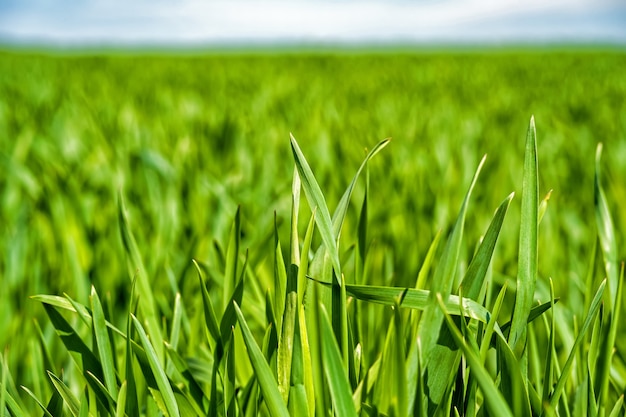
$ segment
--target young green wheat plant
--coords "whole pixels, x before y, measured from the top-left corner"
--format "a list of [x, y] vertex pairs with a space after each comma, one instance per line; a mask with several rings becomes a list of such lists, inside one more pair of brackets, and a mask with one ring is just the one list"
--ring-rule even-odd
[[[78, 304], [70, 296], [36, 295], [71, 360], [62, 369], [41, 333], [41, 367], [37, 387], [19, 387], [2, 360], [0, 415], [27, 416], [37, 407], [44, 416], [306, 416], [616, 416], [624, 414], [623, 395], [626, 379], [615, 363], [618, 322], [621, 312], [623, 268], [618, 265], [615, 232], [600, 180], [600, 145], [596, 154], [595, 203], [599, 253], [591, 253], [582, 306], [570, 306], [575, 317], [572, 341], [559, 339], [565, 331], [553, 312], [558, 299], [549, 280], [550, 298], [537, 300], [538, 262], [550, 253], [538, 253], [538, 230], [550, 196], [540, 201], [535, 123], [531, 117], [525, 144], [525, 163], [520, 169], [522, 184], [516, 285], [512, 289], [493, 280], [490, 264], [513, 194], [504, 196], [467, 266], [460, 263], [465, 220], [485, 159], [480, 162], [449, 234], [434, 239], [413, 287], [380, 286], [371, 266], [374, 247], [368, 243], [369, 161], [390, 143], [384, 139], [368, 153], [332, 214], [316, 178], [295, 138], [291, 137], [294, 164], [289, 242], [284, 251], [276, 222], [273, 241], [250, 251], [265, 251], [273, 261], [273, 281], [262, 280], [241, 246], [241, 210], [236, 211], [225, 251], [217, 243], [218, 263], [189, 260], [197, 274], [196, 299], [183, 299], [181, 292], [169, 302], [155, 292], [142, 262], [143, 256], [134, 239], [121, 194], [119, 198], [119, 228], [128, 259], [130, 303], [122, 314], [109, 297], [101, 297], [92, 286], [89, 305]], [[361, 177], [366, 177], [354, 244], [342, 251], [340, 239], [353, 192]], [[312, 212], [300, 223], [302, 190]], [[506, 307], [505, 298], [514, 291], [514, 307]]]

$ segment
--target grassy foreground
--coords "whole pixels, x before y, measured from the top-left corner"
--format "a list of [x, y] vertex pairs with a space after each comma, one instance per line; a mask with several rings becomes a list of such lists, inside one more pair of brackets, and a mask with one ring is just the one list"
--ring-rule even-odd
[[418, 415], [623, 415], [626, 378], [622, 301], [624, 211], [617, 204], [625, 199], [626, 115], [626, 55], [619, 52], [472, 53], [448, 54], [301, 54], [168, 57], [132, 56], [71, 56], [6, 53], [0, 55], [0, 106], [2, 251], [0, 414], [9, 415]]

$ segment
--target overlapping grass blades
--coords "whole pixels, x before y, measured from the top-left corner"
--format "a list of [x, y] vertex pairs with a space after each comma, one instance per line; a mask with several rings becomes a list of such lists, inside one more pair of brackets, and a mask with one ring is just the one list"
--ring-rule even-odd
[[[617, 263], [617, 234], [599, 178], [600, 150], [596, 159], [595, 198], [600, 254], [592, 254], [582, 309], [573, 309], [574, 332], [563, 332], [555, 285], [546, 282], [550, 294], [538, 292], [538, 225], [548, 208], [548, 197], [539, 203], [535, 125], [531, 118], [525, 147], [515, 305], [506, 309], [507, 281], [493, 279], [491, 260], [498, 257], [497, 245], [512, 245], [500, 239], [513, 194], [502, 200], [478, 244], [464, 241], [464, 223], [473, 216], [468, 204], [486, 159], [480, 161], [444, 247], [439, 247], [440, 234], [436, 234], [412, 289], [400, 285], [393, 273], [384, 286], [369, 263], [377, 248], [368, 242], [368, 208], [371, 203], [368, 177], [355, 228], [344, 228], [352, 195], [373, 157], [389, 143], [383, 140], [369, 152], [346, 189], [332, 217], [322, 189], [294, 137], [290, 140], [295, 163], [291, 193], [291, 213], [288, 256], [281, 242], [280, 214], [275, 214], [273, 227], [263, 239], [244, 241], [245, 217], [237, 207], [223, 247], [215, 242], [216, 261], [189, 260], [195, 276], [172, 281], [172, 304], [154, 291], [132, 233], [121, 196], [118, 203], [119, 226], [133, 282], [128, 303], [120, 314], [107, 294], [100, 294], [93, 285], [86, 305], [66, 296], [39, 295], [32, 298], [41, 303], [68, 356], [64, 367], [59, 367], [46, 349], [47, 336], [42, 334], [42, 377], [38, 387], [26, 387], [24, 404], [2, 357], [0, 403], [0, 415], [23, 416], [33, 409], [47, 416], [67, 415], [266, 416], [489, 416], [527, 415], [531, 416], [622, 415], [624, 408], [622, 392], [626, 382], [614, 365], [624, 366], [615, 351], [621, 306], [623, 271]], [[301, 189], [309, 202], [308, 223], [299, 223]], [[356, 236], [343, 236], [353, 243], [343, 250], [339, 244], [342, 230], [350, 230]], [[244, 249], [249, 242], [262, 242], [267, 247]], [[466, 267], [464, 249], [475, 247]], [[603, 260], [600, 274], [596, 267], [596, 258]], [[263, 263], [271, 264], [270, 273], [264, 274]], [[306, 224], [304, 235], [297, 229]]]

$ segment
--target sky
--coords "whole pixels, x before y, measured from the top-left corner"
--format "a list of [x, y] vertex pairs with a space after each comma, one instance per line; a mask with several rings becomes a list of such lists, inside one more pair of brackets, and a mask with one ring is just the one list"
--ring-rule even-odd
[[613, 43], [626, 45], [626, 0], [390, 0], [386, 1], [324, 0], [259, 1], [247, 0], [214, 1], [181, 0], [0, 0], [0, 43], [13, 43], [69, 45], [154, 45], [305, 44], [450, 43], [454, 44], [477, 43]]

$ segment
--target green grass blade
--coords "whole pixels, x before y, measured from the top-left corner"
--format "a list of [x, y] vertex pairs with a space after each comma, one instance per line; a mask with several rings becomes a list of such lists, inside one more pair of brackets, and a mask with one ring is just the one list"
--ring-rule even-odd
[[87, 372], [87, 378], [92, 382], [90, 385], [94, 391], [98, 393], [101, 398], [107, 398], [107, 403], [102, 404], [110, 411], [114, 409], [115, 400], [111, 395], [106, 386], [97, 378], [91, 372]]
[[598, 399], [601, 406], [601, 413], [604, 413], [608, 401], [609, 387], [611, 375], [611, 365], [616, 347], [616, 339], [621, 311], [623, 281], [624, 277], [624, 264], [622, 264], [621, 272], [617, 283], [615, 303], [611, 312], [607, 313], [607, 321], [602, 330], [603, 340], [602, 348], [604, 349], [603, 354], [598, 359], [596, 366], [598, 370], [596, 375], [597, 377], [596, 383], [600, 388], [598, 394]]
[[[421, 310], [425, 310], [429, 305], [430, 301], [431, 291], [425, 290], [395, 287], [360, 285], [352, 285], [346, 284], [346, 292], [353, 297], [360, 300], [393, 306], [397, 299], [403, 294], [405, 294], [399, 307]], [[459, 315], [459, 305], [462, 301], [465, 310], [469, 317], [486, 323], [489, 319], [490, 313], [485, 307], [473, 300], [466, 298], [461, 298], [456, 295], [449, 295], [445, 300], [444, 304], [451, 315]]]
[[[48, 409], [32, 391], [26, 387], [22, 386], [21, 388], [31, 397], [33, 398], [36, 403], [37, 403], [44, 413], [45, 416], [50, 417], [55, 417]], [[9, 402], [9, 407], [12, 412], [17, 416], [20, 413], [15, 413], [13, 409], [11, 409], [10, 404]], [[54, 392], [52, 396], [59, 395], [55, 390], [55, 394]]]
[[115, 371], [116, 367], [113, 357], [113, 349], [111, 345], [107, 328], [104, 314], [100, 300], [94, 286], [92, 286], [91, 293], [91, 304], [93, 319], [92, 329], [95, 337], [105, 382], [106, 387], [110, 395], [114, 397], [118, 396], [117, 380]]
[[229, 304], [226, 305], [225, 310], [220, 323], [220, 331], [222, 339], [222, 344], [225, 345], [232, 334], [232, 330], [238, 320], [235, 313], [233, 301], [235, 301], [238, 305], [242, 305], [245, 280], [244, 280], [248, 259], [248, 252], [246, 251], [245, 259], [240, 277], [229, 300]]
[[355, 407], [353, 401], [348, 376], [346, 373], [341, 353], [334, 334], [328, 314], [323, 306], [320, 306], [321, 311], [320, 320], [321, 343], [323, 360], [323, 366], [333, 405], [335, 411], [335, 415], [346, 417], [357, 416]]
[[506, 417], [514, 417], [506, 401], [482, 364], [481, 360], [471, 347], [464, 341], [463, 337], [457, 328], [449, 314], [447, 313], [447, 309], [440, 294], [437, 295], [439, 305], [445, 320], [457, 345], [463, 352], [466, 360], [480, 387], [484, 394], [484, 399], [491, 415]]
[[315, 414], [316, 400], [315, 392], [314, 375], [312, 361], [312, 352], [308, 337], [307, 323], [304, 309], [304, 305], [300, 304], [298, 317], [299, 323], [299, 331], [298, 333], [302, 348], [302, 371], [309, 413], [309, 417], [313, 417]]
[[526, 379], [522, 374], [522, 368], [517, 358], [508, 344], [501, 332], [496, 332], [496, 340], [498, 354], [502, 367], [501, 372], [500, 391], [508, 402], [512, 410], [514, 410], [516, 415], [525, 416], [532, 416], [528, 390], [526, 387]]
[[292, 185], [292, 195], [291, 218], [290, 248], [290, 262], [294, 265], [300, 265], [300, 254], [298, 228], [298, 223], [300, 203], [301, 187], [301, 182], [297, 167], [294, 166]]
[[180, 293], [175, 293], [174, 306], [171, 324], [170, 334], [169, 341], [170, 345], [175, 349], [177, 348], [180, 340], [181, 328], [183, 324], [183, 318], [184, 312]]
[[279, 335], [282, 330], [282, 324], [283, 314], [285, 310], [285, 302], [287, 291], [287, 272], [282, 251], [278, 233], [278, 227], [275, 212], [274, 219], [274, 310], [276, 314], [277, 328]]
[[5, 415], [7, 398], [8, 394], [7, 389], [8, 369], [6, 365], [6, 361], [4, 359], [6, 356], [7, 348], [5, 351], [0, 357], [0, 417], [4, 417]]
[[269, 411], [272, 416], [280, 417], [281, 416], [288, 417], [289, 413], [287, 408], [278, 389], [277, 382], [261, 350], [255, 340], [238, 305], [234, 302], [234, 307], [237, 318], [242, 331], [244, 342], [247, 348], [249, 357], [255, 372], [262, 393]]
[[358, 179], [369, 161], [372, 158], [384, 148], [388, 145], [391, 139], [388, 138], [378, 143], [368, 154], [358, 169], [350, 184], [344, 193], [333, 215], [332, 222], [334, 235], [336, 240], [339, 241], [341, 231], [348, 208], [351, 196]]
[[618, 399], [618, 400], [614, 405], [609, 415], [609, 417], [616, 417], [623, 416], [625, 411], [623, 406], [624, 404], [624, 394], [622, 394]]
[[[5, 359], [7, 355], [5, 350], [5, 355], [1, 357], [2, 361], [3, 375], [1, 388], [4, 400], [4, 404], [0, 410], [3, 414], [7, 410], [15, 417], [20, 417], [25, 416], [23, 409], [24, 407], [22, 402], [13, 383], [10, 379], [9, 371]], [[10, 392], [12, 391], [16, 394], [14, 395]], [[35, 401], [39, 402], [35, 397]], [[23, 386], [22, 388], [26, 390]]]
[[278, 384], [285, 403], [287, 403], [289, 395], [289, 390], [291, 382], [292, 362], [294, 350], [296, 326], [296, 317], [298, 309], [296, 288], [297, 286], [297, 276], [290, 276], [289, 291], [287, 295], [283, 319], [283, 327], [279, 339], [277, 361]]
[[497, 321], [504, 299], [506, 292], [507, 288], [506, 284], [501, 288], [492, 308], [492, 315], [485, 328], [480, 348], [480, 356], [482, 364], [484, 365], [487, 357], [487, 353], [491, 345], [492, 338]]
[[[118, 222], [124, 248], [128, 257], [128, 264], [129, 276], [134, 277], [142, 301], [138, 306], [146, 322], [149, 333], [157, 340], [162, 340], [164, 339], [162, 334], [153, 293], [152, 286], [147, 274], [147, 270], [144, 265], [127, 217], [121, 192], [118, 195]], [[157, 344], [155, 350], [160, 360], [164, 357], [163, 347]]]
[[314, 414], [310, 407], [310, 403], [308, 398], [307, 391], [305, 356], [305, 350], [303, 346], [302, 334], [300, 326], [300, 317], [299, 319], [300, 306], [298, 306], [298, 313], [296, 314], [295, 321], [293, 348], [290, 375], [291, 382], [289, 390], [288, 405], [291, 416], [302, 415], [312, 417]]
[[203, 302], [204, 320], [204, 328], [207, 339], [210, 345], [214, 345], [216, 343], [221, 343], [221, 337], [220, 330], [211, 299], [209, 294], [200, 268], [196, 261], [192, 260], [196, 269], [200, 285], [200, 288]]
[[[133, 315], [131, 316], [134, 326], [146, 354], [150, 369], [155, 379], [167, 411], [170, 417], [178, 417], [180, 416], [176, 400], [171, 386], [155, 350], [139, 320]], [[160, 339], [155, 339], [157, 344], [160, 343]]]
[[561, 375], [560, 375], [551, 397], [549, 406], [551, 409], [555, 409], [562, 394], [565, 388], [566, 383], [570, 377], [569, 373], [576, 355], [578, 347], [583, 341], [586, 334], [591, 325], [596, 319], [601, 303], [607, 281], [605, 278], [600, 285], [595, 295], [582, 327], [579, 332], [567, 360], [562, 369]]
[[618, 276], [619, 272], [618, 267], [617, 243], [616, 241], [614, 224], [608, 207], [608, 203], [600, 181], [601, 169], [601, 164], [602, 144], [598, 144], [596, 152], [595, 165], [594, 190], [595, 215], [600, 245], [604, 260], [605, 269], [608, 280], [607, 287], [608, 303], [607, 307], [609, 312], [612, 310], [618, 296], [617, 291]]
[[230, 305], [229, 301], [237, 284], [237, 272], [239, 252], [241, 221], [241, 210], [238, 206], [231, 228], [228, 246], [226, 253], [226, 260], [223, 286], [223, 304], [222, 308], [225, 309]]
[[308, 283], [307, 274], [309, 263], [309, 256], [315, 225], [316, 210], [314, 209], [311, 215], [305, 234], [302, 250], [301, 261], [298, 270], [298, 306], [302, 305], [304, 300], [304, 296]]
[[492, 220], [476, 253], [471, 262], [461, 284], [463, 291], [464, 297], [477, 301], [483, 287], [485, 279], [506, 214], [515, 193], [511, 193], [500, 205], [496, 211]]
[[[550, 323], [548, 349], [546, 353], [546, 357], [543, 381], [542, 402], [545, 403], [549, 400], [550, 393], [553, 383], [553, 362], [554, 358], [553, 355], [555, 351], [555, 334], [556, 330], [555, 323], [556, 320], [554, 312], [554, 306], [552, 303], [552, 308], [553, 314]], [[554, 298], [554, 286], [551, 278], [550, 280], [550, 292], [552, 301]]]
[[374, 396], [377, 407], [382, 411], [390, 415], [394, 415], [399, 416], [408, 415], [408, 405], [407, 376], [405, 364], [406, 356], [404, 346], [404, 332], [402, 323], [401, 310], [397, 306], [394, 308], [392, 320], [387, 331], [382, 353], [381, 373], [376, 383]]
[[82, 367], [81, 371], [86, 375], [86, 371], [90, 370], [95, 375], [101, 378], [103, 374], [101, 364], [99, 360], [79, 336], [77, 331], [71, 326], [55, 308], [45, 303], [44, 308], [57, 333], [68, 351], [76, 352], [81, 356], [82, 362]]
[[368, 244], [368, 223], [369, 217], [368, 213], [369, 201], [369, 170], [366, 164], [365, 169], [365, 189], [358, 220], [357, 233], [357, 243], [356, 241], [357, 248], [355, 252], [355, 284], [364, 284], [364, 268]]
[[[531, 118], [526, 140], [525, 159], [523, 172], [522, 195], [518, 267], [516, 295], [509, 341], [511, 348], [519, 359], [525, 356], [526, 338], [528, 316], [532, 307], [537, 275], [537, 267], [538, 211], [538, 170], [536, 133], [534, 117]], [[522, 360], [523, 374], [526, 375], [526, 363]]]
[[122, 382], [122, 383], [118, 392], [116, 403], [115, 417], [124, 417], [125, 415], [127, 389], [127, 385], [126, 381]]
[[600, 177], [602, 144], [598, 144], [595, 163], [594, 190], [595, 215], [600, 245], [602, 252], [607, 280], [606, 310], [603, 318], [602, 335], [603, 343], [596, 367], [596, 377], [594, 383], [600, 408], [600, 415], [604, 415], [608, 396], [610, 372], [615, 342], [617, 325], [622, 296], [621, 292], [622, 280], [618, 277], [617, 246], [615, 231], [607, 200], [600, 182]]
[[328, 384], [326, 383], [323, 365], [322, 347], [320, 342], [323, 338], [320, 326], [320, 310], [318, 306], [321, 303], [319, 295], [319, 285], [311, 285], [307, 294], [307, 299], [300, 309], [306, 313], [305, 327], [306, 333], [310, 355], [310, 368], [314, 394], [311, 398], [315, 400], [314, 410], [316, 411], [316, 415], [324, 415], [330, 407], [328, 404]]
[[[32, 300], [37, 301], [75, 313], [77, 313], [82, 321], [89, 325], [92, 320], [92, 314], [86, 307], [81, 304], [75, 302], [67, 296], [63, 297], [50, 295], [35, 295], [30, 297]], [[106, 321], [106, 326], [120, 336], [125, 337], [125, 333], [112, 324], [108, 321]]]
[[73, 416], [78, 417], [79, 415], [80, 402], [74, 395], [70, 389], [66, 386], [64, 382], [53, 373], [48, 371], [48, 375], [54, 387], [63, 399], [64, 402]]
[[126, 386], [126, 402], [125, 411], [128, 416], [137, 415], [139, 414], [139, 404], [137, 390], [137, 384], [134, 371], [133, 336], [134, 335], [132, 321], [133, 314], [136, 314], [137, 308], [137, 300], [135, 294], [135, 281], [133, 281], [130, 297], [130, 301], [126, 315], [126, 335], [125, 352], [124, 375]]
[[549, 201], [551, 197], [553, 190], [550, 190], [542, 200], [539, 205], [538, 212], [538, 224], [541, 224], [541, 222], [547, 210]]
[[[428, 406], [427, 397], [424, 391], [425, 387], [424, 380], [420, 377], [416, 377], [417, 380], [415, 384], [415, 391], [411, 397], [408, 405], [410, 410], [412, 409], [412, 413], [413, 417], [427, 417], [427, 410]], [[415, 375], [421, 375], [422, 371], [421, 361], [422, 363], [419, 341], [416, 344], [416, 355], [415, 357], [416, 367]], [[411, 375], [407, 374], [410, 382]], [[408, 388], [411, 389], [412, 385], [409, 384]], [[408, 394], [411, 394], [410, 390]]]
[[[527, 321], [529, 323], [533, 322], [536, 319], [551, 308], [555, 304], [560, 300], [556, 297], [555, 299], [538, 305], [533, 307], [530, 311]], [[510, 321], [503, 324], [500, 328], [504, 334], [510, 329], [512, 323]]]
[[194, 401], [193, 405], [198, 415], [205, 415], [204, 404], [208, 402], [201, 385], [191, 371], [187, 363], [171, 345], [165, 342], [166, 350], [175, 367], [184, 379], [189, 391], [191, 397]]
[[315, 218], [322, 239], [330, 257], [333, 268], [337, 278], [341, 278], [341, 267], [335, 234], [329, 210], [323, 194], [307, 161], [292, 134], [291, 136], [291, 145], [295, 163], [299, 173], [305, 194], [311, 208], [316, 210], [317, 214]]

